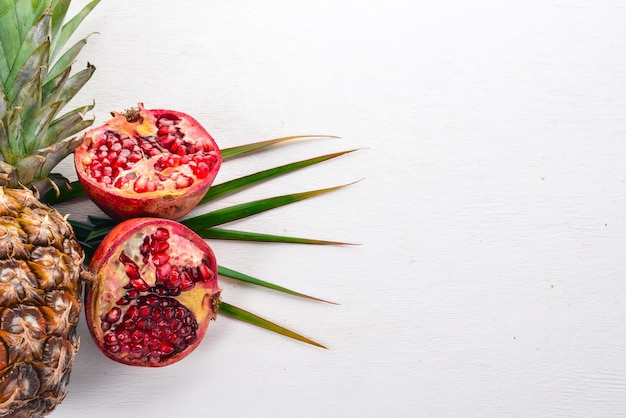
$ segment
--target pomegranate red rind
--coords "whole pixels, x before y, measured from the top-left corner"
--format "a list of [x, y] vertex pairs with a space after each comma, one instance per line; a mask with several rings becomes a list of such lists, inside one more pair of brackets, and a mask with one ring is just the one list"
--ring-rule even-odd
[[213, 252], [207, 243], [188, 228], [175, 221], [155, 218], [136, 218], [119, 223], [104, 239], [92, 258], [89, 268], [95, 278], [87, 287], [85, 303], [86, 319], [91, 334], [97, 346], [107, 357], [124, 364], [140, 366], [159, 367], [179, 361], [195, 349], [202, 339], [211, 320], [215, 318], [218, 310], [220, 289], [217, 279], [217, 263]]
[[222, 160], [219, 148], [208, 132], [192, 117], [181, 112], [160, 109], [148, 110], [140, 103], [138, 108], [116, 115], [103, 125], [90, 130], [85, 134], [83, 142], [75, 151], [74, 160], [79, 180], [88, 196], [108, 215], [119, 220], [135, 217], [158, 217], [177, 220], [193, 209], [207, 192], [217, 174]]

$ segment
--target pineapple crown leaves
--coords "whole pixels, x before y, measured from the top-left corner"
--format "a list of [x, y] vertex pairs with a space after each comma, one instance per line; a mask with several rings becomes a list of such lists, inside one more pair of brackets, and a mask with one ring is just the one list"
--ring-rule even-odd
[[62, 114], [62, 110], [88, 81], [96, 68], [90, 64], [82, 70], [72, 74], [72, 66], [87, 40], [87, 36], [66, 49], [66, 45], [82, 21], [101, 0], [93, 0], [64, 24], [71, 0], [11, 0], [0, 2], [0, 184], [12, 187], [26, 186], [43, 191], [54, 186], [58, 176], [51, 174], [51, 170], [80, 144], [80, 138], [72, 137], [92, 124], [94, 120], [86, 118], [85, 114], [94, 107], [93, 103]]

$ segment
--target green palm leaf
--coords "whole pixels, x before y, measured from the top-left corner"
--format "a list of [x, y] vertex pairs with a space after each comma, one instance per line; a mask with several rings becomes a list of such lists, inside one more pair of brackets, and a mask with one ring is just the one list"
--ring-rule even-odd
[[280, 166], [235, 179], [212, 187], [199, 203], [202, 204], [236, 192], [259, 183], [303, 168], [356, 151], [356, 149], [349, 150], [325, 155]]
[[352, 183], [349, 184], [304, 192], [285, 195], [268, 198], [240, 204], [217, 210], [200, 215], [182, 221], [180, 222], [196, 232], [197, 231], [248, 217], [286, 205], [346, 187]]
[[252, 313], [222, 301], [219, 306], [219, 312], [239, 320], [277, 333], [284, 336], [322, 348], [329, 349], [324, 345], [281, 326], [267, 320]]
[[208, 239], [233, 240], [238, 241], [263, 242], [286, 243], [320, 245], [354, 245], [345, 242], [293, 237], [244, 231], [239, 231], [212, 227], [196, 231], [197, 234], [203, 238]]
[[298, 135], [296, 136], [290, 136], [267, 140], [262, 141], [235, 147], [227, 148], [221, 150], [222, 157], [224, 161], [231, 159], [258, 151], [268, 147], [274, 145], [287, 141], [295, 139], [310, 138], [337, 138], [336, 136], [322, 135]]
[[258, 286], [264, 287], [284, 293], [294, 296], [300, 297], [313, 300], [333, 304], [337, 303], [332, 302], [308, 295], [265, 281], [253, 277], [237, 271], [227, 268], [223, 266], [219, 266], [218, 271], [219, 274], [227, 277], [257, 285]]

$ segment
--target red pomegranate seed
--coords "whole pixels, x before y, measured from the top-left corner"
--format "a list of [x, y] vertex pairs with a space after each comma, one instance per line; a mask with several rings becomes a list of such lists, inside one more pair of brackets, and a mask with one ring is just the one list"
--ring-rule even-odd
[[207, 264], [204, 261], [199, 265], [198, 270], [199, 276], [202, 281], [208, 281], [212, 279], [213, 277], [213, 273]]
[[167, 254], [163, 253], [158, 253], [153, 256], [153, 262], [155, 266], [160, 266], [168, 262], [169, 261], [169, 257]]
[[162, 341], [158, 350], [159, 353], [166, 356], [172, 354], [175, 350], [175, 346], [170, 343], [163, 341], [163, 343]]
[[123, 343], [129, 343], [131, 340], [131, 336], [129, 331], [123, 330], [118, 330], [120, 331], [116, 332], [116, 338], [118, 342]]
[[181, 174], [181, 175], [177, 177], [175, 181], [176, 187], [178, 189], [186, 188], [191, 186], [193, 184], [193, 180], [191, 178]]
[[114, 323], [118, 321], [121, 317], [121, 309], [117, 307], [113, 307], [108, 313], [106, 318], [109, 322]]
[[187, 291], [191, 289], [195, 286], [195, 284], [193, 280], [186, 271], [183, 271], [180, 276], [181, 283], [180, 287], [181, 291]]
[[162, 282], [166, 281], [170, 275], [172, 270], [172, 266], [168, 263], [167, 263], [157, 267], [156, 275], [157, 279], [158, 280]]
[[121, 350], [119, 345], [109, 345], [111, 346], [107, 347], [109, 352], [113, 354], [117, 354]]
[[158, 320], [161, 316], [162, 312], [160, 308], [156, 307], [156, 309], [155, 307], [151, 313], [151, 318], [155, 320]]
[[140, 317], [147, 318], [150, 314], [152, 309], [149, 306], [143, 305], [138, 308], [138, 313]]
[[133, 280], [140, 279], [139, 266], [127, 256], [122, 252], [119, 257], [119, 261], [123, 263], [125, 270], [126, 274], [131, 281]]
[[204, 162], [202, 161], [198, 163], [195, 172], [196, 176], [200, 179], [201, 179], [205, 178], [208, 174], [210, 170], [209, 166]]
[[148, 191], [148, 184], [150, 180], [148, 176], [146, 175], [141, 175], [136, 179], [134, 184], [133, 186], [133, 190], [138, 193], [144, 193]]
[[117, 344], [117, 339], [114, 333], [107, 333], [104, 338], [104, 342], [109, 345]]
[[133, 305], [129, 307], [126, 313], [126, 315], [127, 317], [135, 320], [139, 318], [140, 316], [139, 312], [139, 308], [137, 305]]
[[116, 303], [116, 304], [121, 306], [126, 305], [127, 305], [130, 303], [130, 299], [126, 296], [122, 296]]

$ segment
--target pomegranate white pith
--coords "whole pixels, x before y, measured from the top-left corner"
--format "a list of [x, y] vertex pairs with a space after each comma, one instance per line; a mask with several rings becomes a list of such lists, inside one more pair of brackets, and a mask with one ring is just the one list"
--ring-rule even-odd
[[90, 269], [95, 275], [95, 280], [87, 290], [86, 309], [88, 326], [98, 346], [105, 355], [121, 363], [144, 366], [163, 366], [182, 359], [199, 344], [211, 319], [215, 318], [218, 306], [220, 289], [217, 282], [217, 266], [214, 255], [209, 246], [189, 229], [174, 221], [152, 218], [140, 218], [122, 222], [107, 236], [92, 259]]

